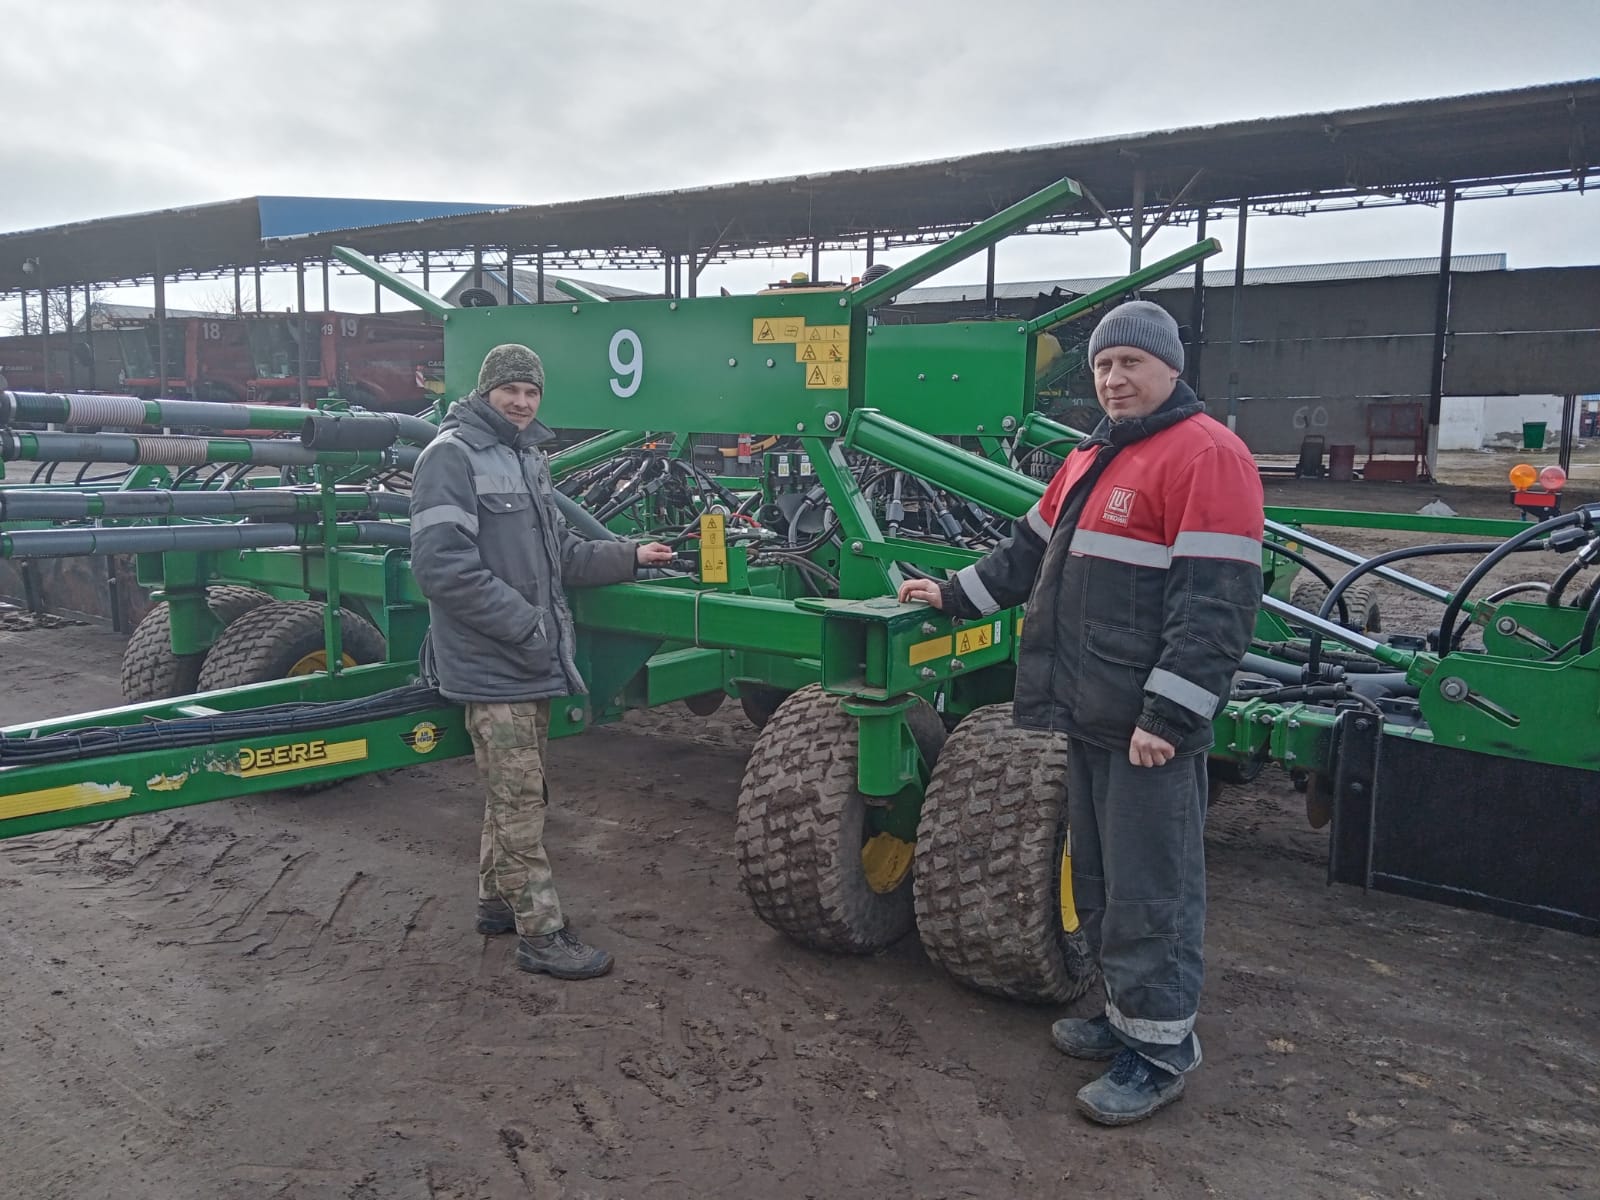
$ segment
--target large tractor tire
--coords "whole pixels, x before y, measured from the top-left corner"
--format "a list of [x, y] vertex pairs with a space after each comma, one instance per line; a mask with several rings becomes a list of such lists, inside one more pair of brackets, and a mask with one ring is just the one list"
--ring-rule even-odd
[[1063, 871], [1067, 869], [1067, 738], [1014, 726], [1009, 703], [975, 709], [951, 735], [929, 784], [918, 833], [914, 877], [915, 912], [920, 938], [930, 957], [963, 984], [997, 996], [1038, 1003], [1059, 1003], [1080, 996], [1098, 975], [1090, 950], [1070, 903], [1070, 874], [1063, 888]]
[[[1381, 611], [1372, 585], [1359, 583], [1341, 594], [1350, 620], [1347, 627], [1358, 633], [1371, 634], [1381, 632], [1382, 624]], [[1315, 614], [1329, 595], [1329, 587], [1313, 576], [1297, 581], [1291, 592], [1290, 603], [1296, 607]], [[1339, 611], [1336, 605], [1329, 619], [1339, 622]]]
[[[226, 629], [207, 654], [199, 676], [199, 691], [209, 691], [304, 675], [327, 668], [323, 626], [324, 605], [319, 602], [268, 603], [244, 615]], [[373, 625], [348, 610], [341, 610], [341, 664], [346, 667], [384, 661], [386, 650], [383, 636]]]
[[[195, 692], [206, 653], [179, 655], [172, 650], [170, 636], [170, 607], [165, 601], [151, 608], [136, 628], [125, 649], [121, 666], [121, 687], [124, 698], [131, 704], [186, 695]], [[224, 629], [250, 611], [272, 602], [272, 597], [264, 591], [236, 585], [213, 585], [206, 590], [206, 603]]]
[[[910, 881], [911, 847], [887, 834], [873, 835], [868, 819], [869, 800], [857, 790], [857, 721], [842, 710], [839, 699], [812, 684], [788, 696], [766, 724], [749, 758], [738, 803], [735, 848], [743, 884], [759, 916], [769, 925], [809, 947], [834, 953], [869, 954], [889, 946], [910, 931], [914, 923]], [[925, 761], [934, 762], [942, 747], [946, 731], [933, 708], [919, 701], [906, 715]]]

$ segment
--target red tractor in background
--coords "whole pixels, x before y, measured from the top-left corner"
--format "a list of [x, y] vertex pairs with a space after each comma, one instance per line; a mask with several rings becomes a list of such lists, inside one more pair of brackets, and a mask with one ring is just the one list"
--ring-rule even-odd
[[68, 348], [63, 337], [52, 338], [50, 348], [51, 371], [46, 373], [39, 335], [19, 335], [0, 338], [0, 390], [38, 391], [51, 392], [66, 390], [68, 380]]
[[170, 318], [166, 321], [166, 389], [161, 389], [160, 326], [154, 319], [124, 319], [114, 322], [113, 332], [122, 356], [118, 378], [120, 388], [141, 398], [170, 397], [219, 402], [241, 402], [247, 398], [252, 366], [244, 323], [236, 317]]
[[[320, 399], [334, 393], [352, 404], [375, 410], [418, 413], [428, 408], [442, 389], [443, 332], [422, 313], [364, 315], [340, 313], [307, 313], [303, 327], [312, 339], [305, 353], [307, 398]], [[252, 397], [260, 403], [298, 403], [300, 396], [301, 318], [291, 314], [248, 314], [240, 319], [246, 329], [254, 372], [248, 383]]]

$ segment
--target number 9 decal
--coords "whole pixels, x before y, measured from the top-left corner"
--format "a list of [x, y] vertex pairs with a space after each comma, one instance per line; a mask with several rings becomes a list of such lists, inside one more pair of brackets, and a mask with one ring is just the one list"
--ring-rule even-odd
[[[629, 329], [619, 329], [612, 337], [609, 348], [609, 363], [616, 376], [609, 381], [612, 392], [619, 398], [630, 398], [637, 392], [642, 381], [643, 358], [642, 347], [638, 334]], [[632, 347], [625, 360], [622, 356], [621, 351], [624, 346]]]

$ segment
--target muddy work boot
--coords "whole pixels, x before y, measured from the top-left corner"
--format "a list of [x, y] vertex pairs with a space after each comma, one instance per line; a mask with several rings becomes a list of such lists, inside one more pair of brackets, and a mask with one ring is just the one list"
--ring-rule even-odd
[[610, 953], [582, 942], [566, 926], [550, 934], [522, 937], [516, 953], [516, 965], [524, 971], [547, 974], [562, 980], [579, 980], [603, 976], [613, 968], [613, 958]]
[[1078, 1091], [1076, 1101], [1079, 1111], [1090, 1120], [1103, 1125], [1116, 1126], [1130, 1124], [1143, 1120], [1181, 1097], [1185, 1084], [1185, 1076], [1171, 1074], [1157, 1067], [1130, 1048], [1125, 1048], [1117, 1057], [1108, 1073]]
[[515, 920], [513, 911], [508, 903], [501, 898], [479, 899], [477, 906], [476, 931], [484, 935], [495, 935], [515, 932]]
[[1102, 1014], [1088, 1019], [1069, 1018], [1056, 1021], [1051, 1028], [1052, 1041], [1059, 1051], [1074, 1058], [1089, 1060], [1111, 1060], [1123, 1048], [1123, 1044], [1115, 1034], [1106, 1016]]

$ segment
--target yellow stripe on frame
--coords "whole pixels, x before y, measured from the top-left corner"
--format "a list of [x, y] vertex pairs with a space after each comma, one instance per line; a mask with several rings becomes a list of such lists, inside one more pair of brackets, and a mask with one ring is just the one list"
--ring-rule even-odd
[[947, 636], [936, 638], [912, 644], [909, 649], [909, 661], [912, 666], [935, 658], [951, 656], [953, 644], [952, 636]]

